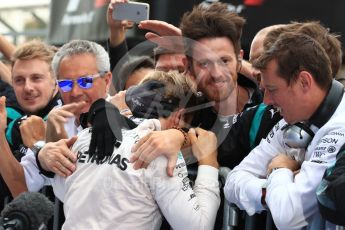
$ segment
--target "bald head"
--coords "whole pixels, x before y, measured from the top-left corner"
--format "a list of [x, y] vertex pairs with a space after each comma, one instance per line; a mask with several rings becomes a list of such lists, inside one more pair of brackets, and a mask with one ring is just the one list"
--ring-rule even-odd
[[274, 25], [266, 27], [265, 27], [258, 32], [257, 33], [253, 39], [251, 44], [249, 56], [249, 61], [252, 62], [258, 58], [263, 52], [264, 48], [263, 46], [264, 40], [266, 36], [269, 32], [273, 30], [284, 26], [284, 24], [276, 24], [278, 25]]

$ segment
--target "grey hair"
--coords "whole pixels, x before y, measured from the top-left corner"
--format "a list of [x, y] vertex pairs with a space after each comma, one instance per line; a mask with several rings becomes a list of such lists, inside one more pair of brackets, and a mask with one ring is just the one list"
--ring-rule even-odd
[[92, 54], [94, 55], [96, 59], [96, 64], [99, 72], [100, 71], [110, 71], [110, 63], [109, 56], [105, 49], [100, 45], [94, 42], [85, 40], [73, 40], [63, 45], [54, 56], [52, 62], [52, 69], [56, 77], [58, 78], [59, 74], [59, 69], [61, 60], [65, 57], [68, 56], [78, 55], [87, 53]]

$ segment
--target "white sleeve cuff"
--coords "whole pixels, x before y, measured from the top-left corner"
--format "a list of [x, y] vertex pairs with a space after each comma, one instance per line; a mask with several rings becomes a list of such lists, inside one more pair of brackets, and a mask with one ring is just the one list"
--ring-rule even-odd
[[199, 165], [198, 168], [198, 172], [196, 181], [200, 180], [201, 178], [209, 180], [214, 180], [218, 181], [218, 176], [219, 170], [217, 168], [207, 165]]
[[36, 163], [36, 158], [33, 152], [29, 149], [28, 150], [26, 154], [21, 160], [20, 164], [23, 166], [26, 184], [29, 191], [32, 192], [36, 192], [40, 190], [43, 186], [48, 184], [46, 180], [46, 179], [47, 178], [40, 174], [40, 172]]
[[251, 180], [249, 181], [248, 182], [243, 190], [245, 193], [243, 197], [240, 198], [247, 199], [246, 203], [243, 199], [242, 204], [243, 206], [249, 215], [253, 215], [256, 213], [260, 212], [265, 209], [262, 205], [261, 201], [263, 185], [267, 183], [266, 179], [259, 179], [255, 180]]
[[285, 184], [289, 182], [293, 182], [293, 173], [290, 169], [286, 168], [280, 168], [275, 170], [269, 175], [268, 181], [267, 188], [274, 186], [274, 187], [280, 184]]

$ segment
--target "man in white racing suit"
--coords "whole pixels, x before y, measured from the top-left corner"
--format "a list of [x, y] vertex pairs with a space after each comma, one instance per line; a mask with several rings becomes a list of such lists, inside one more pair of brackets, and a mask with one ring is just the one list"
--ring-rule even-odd
[[[140, 92], [146, 95], [151, 94], [146, 99], [139, 96], [134, 99], [139, 100], [145, 104], [144, 100], [158, 102], [164, 107], [152, 106], [151, 115], [159, 119], [148, 119], [133, 130], [122, 130], [121, 142], [118, 137], [114, 149], [110, 154], [102, 158], [98, 154], [98, 148], [94, 153], [90, 154], [92, 139], [97, 137], [92, 128], [82, 130], [71, 150], [77, 155], [76, 171], [67, 178], [57, 175], [51, 180], [56, 196], [64, 202], [64, 209], [66, 220], [62, 229], [160, 229], [163, 214], [173, 229], [183, 229], [187, 227], [191, 229], [213, 229], [214, 224], [220, 201], [218, 177], [218, 167], [216, 149], [217, 144], [216, 137], [213, 133], [199, 128], [191, 129], [188, 134], [182, 131], [186, 141], [191, 141], [193, 154], [199, 162], [198, 175], [193, 188], [189, 180], [185, 160], [180, 152], [173, 177], [169, 177], [166, 173], [167, 158], [163, 155], [157, 158], [145, 169], [134, 170], [130, 160], [132, 147], [141, 138], [151, 132], [169, 128], [178, 127], [187, 119], [188, 115], [183, 115], [183, 109], [186, 105], [180, 103], [192, 86], [186, 77], [176, 72], [165, 73], [157, 71], [144, 80], [143, 86], [148, 92]], [[89, 114], [96, 114], [94, 119], [99, 119], [97, 115], [101, 109], [94, 109], [92, 104]]]
[[[194, 188], [191, 187], [185, 162], [180, 152], [173, 177], [167, 176], [166, 171], [167, 158], [163, 156], [156, 158], [147, 169], [134, 170], [129, 161], [133, 144], [150, 131], [160, 131], [160, 124], [158, 120], [152, 119], [145, 121], [134, 130], [123, 131], [123, 141], [120, 147], [115, 149], [111, 156], [97, 165], [95, 158], [89, 157], [88, 151], [91, 135], [89, 128], [82, 131], [73, 147], [72, 151], [78, 154], [77, 169], [72, 175], [66, 178], [55, 176], [53, 183], [54, 192], [64, 203], [64, 211], [66, 219], [62, 229], [160, 229], [163, 214], [173, 229], [183, 229], [187, 227], [191, 229], [213, 229], [214, 222], [219, 205], [218, 169], [208, 165], [199, 165], [198, 176], [195, 182]], [[208, 147], [209, 141], [208, 137], [204, 144]]]
[[299, 229], [307, 226], [311, 229], [322, 229], [333, 226], [329, 223], [323, 224], [317, 206], [315, 191], [323, 176], [325, 169], [335, 162], [337, 152], [345, 141], [345, 101], [343, 95], [344, 90], [341, 84], [332, 80], [330, 61], [326, 53], [319, 43], [309, 36], [292, 33], [286, 33], [281, 35], [271, 48], [265, 52], [253, 65], [262, 72], [262, 82], [265, 92], [264, 103], [276, 106], [284, 119], [279, 122], [262, 142], [229, 174], [224, 190], [225, 195], [228, 201], [245, 210], [250, 215], [261, 212], [267, 208], [271, 211], [274, 222], [279, 229]]

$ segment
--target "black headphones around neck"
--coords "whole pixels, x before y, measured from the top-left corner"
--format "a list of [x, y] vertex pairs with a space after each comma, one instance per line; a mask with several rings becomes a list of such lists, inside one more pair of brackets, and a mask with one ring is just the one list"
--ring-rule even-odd
[[284, 142], [288, 147], [293, 148], [306, 148], [314, 137], [314, 132], [310, 128], [311, 124], [319, 128], [320, 128], [328, 121], [335, 111], [340, 103], [344, 93], [344, 87], [339, 81], [333, 80], [330, 88], [327, 95], [324, 100], [316, 111], [308, 121], [307, 123], [298, 122], [294, 124], [282, 127], [282, 130], [284, 130], [283, 135]]

